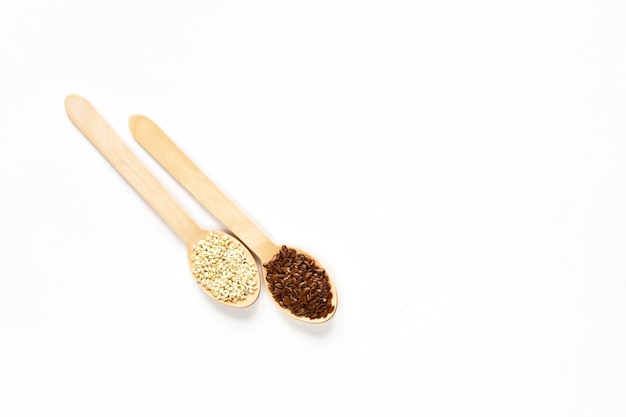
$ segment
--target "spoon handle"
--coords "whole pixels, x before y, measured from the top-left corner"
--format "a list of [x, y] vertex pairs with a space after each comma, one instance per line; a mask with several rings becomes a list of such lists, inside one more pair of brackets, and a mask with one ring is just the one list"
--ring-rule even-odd
[[76, 95], [68, 95], [65, 100], [65, 107], [69, 118], [75, 125], [122, 176], [146, 201], [187, 245], [197, 241], [202, 232], [197, 225], [174, 199], [163, 186], [121, 139], [112, 128], [86, 99]]
[[276, 253], [278, 248], [250, 218], [245, 214], [201, 171], [151, 119], [140, 115], [132, 115], [129, 120], [129, 126], [135, 140], [210, 212], [226, 226], [264, 262], [268, 261]]

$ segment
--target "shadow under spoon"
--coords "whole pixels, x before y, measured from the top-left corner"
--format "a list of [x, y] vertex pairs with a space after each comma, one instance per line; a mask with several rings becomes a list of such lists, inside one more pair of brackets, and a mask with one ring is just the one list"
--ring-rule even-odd
[[129, 126], [134, 139], [210, 212], [218, 219], [261, 260], [266, 287], [272, 296], [273, 301], [288, 315], [303, 322], [322, 323], [332, 318], [337, 308], [337, 292], [334, 282], [317, 260], [310, 254], [302, 250], [276, 244], [246, 215], [199, 169], [153, 121], [143, 115], [132, 115], [129, 120]]
[[[112, 128], [86, 99], [76, 95], [68, 95], [65, 100], [66, 113], [72, 122], [122, 176], [145, 200], [186, 244], [190, 269], [201, 289], [213, 299], [229, 307], [248, 307], [258, 299], [260, 285], [258, 269], [255, 259], [245, 246], [235, 238], [225, 233], [201, 229], [156, 178], [128, 147]], [[216, 272], [226, 279], [216, 280]]]

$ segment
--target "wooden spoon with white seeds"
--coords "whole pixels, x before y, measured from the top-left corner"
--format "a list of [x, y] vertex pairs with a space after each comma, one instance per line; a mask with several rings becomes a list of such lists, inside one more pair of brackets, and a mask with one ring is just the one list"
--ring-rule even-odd
[[204, 292], [217, 301], [230, 307], [248, 307], [258, 299], [260, 285], [258, 269], [255, 259], [246, 247], [234, 237], [222, 232], [204, 230], [200, 228], [156, 178], [119, 137], [112, 128], [86, 99], [76, 95], [68, 95], [65, 100], [66, 112], [73, 123], [123, 177], [145, 200], [186, 244], [188, 252], [189, 265], [197, 282]]
[[266, 286], [276, 304], [286, 313], [297, 320], [313, 323], [323, 323], [333, 317], [337, 307], [337, 290], [331, 278], [312, 255], [302, 250], [289, 248], [276, 244], [218, 188], [176, 145], [154, 122], [145, 116], [135, 115], [129, 118], [129, 126], [134, 139], [209, 211], [260, 258], [263, 268]]

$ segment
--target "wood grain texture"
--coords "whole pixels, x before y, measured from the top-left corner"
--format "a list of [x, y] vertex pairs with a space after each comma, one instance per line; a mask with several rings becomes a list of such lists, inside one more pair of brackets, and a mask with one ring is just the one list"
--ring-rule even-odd
[[254, 222], [235, 205], [217, 185], [203, 173], [191, 159], [149, 118], [139, 115], [134, 115], [129, 118], [129, 126], [132, 134], [136, 141], [151, 155], [210, 212], [217, 218], [254, 252], [259, 257], [263, 263], [267, 262], [279, 249]]

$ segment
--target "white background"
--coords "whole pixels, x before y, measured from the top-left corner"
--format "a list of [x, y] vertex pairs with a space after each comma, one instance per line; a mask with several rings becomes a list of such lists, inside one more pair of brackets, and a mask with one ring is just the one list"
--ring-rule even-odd
[[[0, 250], [0, 416], [295, 416], [346, 415], [623, 417], [626, 413], [626, 3], [622, 1], [274, 1], [27, 1], [3, 2], [0, 8]], [[233, 310], [214, 303], [197, 287], [187, 267], [185, 246], [68, 121], [62, 102], [72, 92], [88, 98], [204, 228], [226, 230], [164, 174], [133, 142], [127, 127], [128, 116], [137, 112], [152, 117], [215, 182], [276, 241], [311, 251], [331, 273], [339, 290], [339, 310], [324, 326], [298, 323], [277, 309], [266, 292], [247, 310]]]

